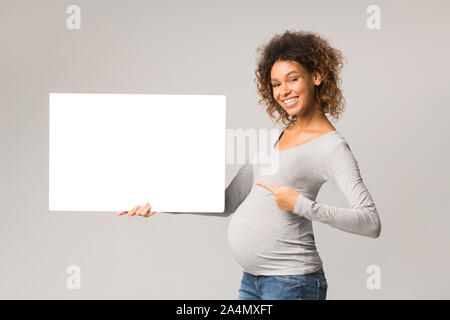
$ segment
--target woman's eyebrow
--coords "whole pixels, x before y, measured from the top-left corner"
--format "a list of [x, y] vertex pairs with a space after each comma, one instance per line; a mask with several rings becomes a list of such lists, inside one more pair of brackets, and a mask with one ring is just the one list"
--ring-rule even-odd
[[[298, 75], [298, 72], [294, 70], [295, 71], [291, 71], [286, 74], [285, 77], [287, 77], [291, 74], [293, 73], [297, 73]], [[276, 78], [272, 78], [271, 81], [277, 81], [277, 79]]]

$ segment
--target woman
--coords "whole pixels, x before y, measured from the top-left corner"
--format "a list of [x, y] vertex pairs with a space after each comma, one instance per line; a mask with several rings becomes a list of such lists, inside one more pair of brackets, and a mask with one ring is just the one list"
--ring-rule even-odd
[[[255, 72], [258, 91], [270, 117], [277, 122], [281, 119], [285, 127], [272, 151], [278, 156], [279, 171], [272, 175], [260, 175], [259, 164], [244, 163], [225, 191], [225, 212], [220, 214], [198, 213], [193, 214], [228, 216], [232, 214], [228, 231], [228, 239], [231, 252], [244, 270], [238, 299], [326, 299], [327, 283], [321, 259], [316, 248], [312, 225], [312, 220], [324, 223], [344, 231], [373, 238], [379, 237], [381, 225], [375, 205], [361, 177], [357, 162], [343, 136], [335, 129], [326, 116], [327, 112], [333, 119], [338, 119], [343, 109], [344, 99], [339, 87], [343, 56], [340, 51], [331, 47], [328, 42], [315, 33], [287, 31], [274, 37], [264, 46]], [[333, 182], [347, 199], [352, 208], [329, 207], [314, 200], [325, 181]], [[148, 203], [142, 207], [136, 206], [130, 211], [117, 213], [147, 217], [156, 213], [149, 210], [152, 206]]]

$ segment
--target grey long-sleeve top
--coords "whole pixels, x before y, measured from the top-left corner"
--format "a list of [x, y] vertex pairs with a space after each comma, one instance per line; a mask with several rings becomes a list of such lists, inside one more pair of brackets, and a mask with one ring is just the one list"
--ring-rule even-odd
[[[374, 202], [362, 179], [357, 162], [347, 142], [338, 131], [331, 131], [299, 146], [284, 150], [271, 149], [270, 162], [277, 157], [278, 169], [274, 174], [262, 174], [261, 167], [268, 167], [267, 163], [261, 164], [248, 161], [242, 166], [225, 191], [225, 211], [221, 213], [190, 213], [203, 215], [232, 216], [228, 228], [228, 241], [231, 252], [244, 271], [254, 275], [286, 275], [314, 273], [322, 268], [322, 261], [315, 245], [312, 221], [317, 221], [347, 232], [373, 238], [380, 237], [381, 223]], [[272, 193], [262, 187], [255, 185], [255, 182], [275, 183], [281, 186], [289, 186], [299, 192], [293, 211], [280, 210], [277, 206]], [[335, 185], [346, 198], [351, 208], [334, 207], [314, 201], [322, 185], [328, 181]]]

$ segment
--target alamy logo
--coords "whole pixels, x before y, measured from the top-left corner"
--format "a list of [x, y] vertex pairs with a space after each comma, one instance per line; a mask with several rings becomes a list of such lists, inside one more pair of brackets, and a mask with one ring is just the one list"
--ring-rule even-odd
[[366, 24], [368, 29], [371, 30], [377, 29], [381, 29], [381, 11], [379, 6], [375, 5], [371, 5], [367, 7], [366, 12], [366, 13], [371, 15], [367, 18]]
[[70, 275], [67, 279], [66, 282], [67, 288], [70, 290], [80, 290], [81, 288], [81, 268], [77, 265], [71, 265], [67, 267], [66, 273]]
[[369, 267], [368, 265], [366, 272], [371, 274], [367, 279], [366, 284], [368, 289], [370, 290], [377, 289], [381, 289], [381, 270], [379, 266], [375, 265], [370, 265]]
[[71, 5], [67, 7], [66, 12], [68, 14], [72, 14], [67, 18], [66, 23], [66, 27], [70, 30], [79, 30], [81, 27], [81, 10], [79, 6], [75, 5]]
[[246, 155], [248, 148], [249, 159], [249, 163], [253, 164], [260, 163], [261, 175], [273, 175], [279, 170], [279, 153], [274, 151], [273, 147], [280, 134], [280, 129], [271, 129], [270, 131], [266, 129], [252, 129], [244, 130], [242, 129], [226, 129], [226, 136], [227, 141], [226, 164], [241, 164], [245, 163]]

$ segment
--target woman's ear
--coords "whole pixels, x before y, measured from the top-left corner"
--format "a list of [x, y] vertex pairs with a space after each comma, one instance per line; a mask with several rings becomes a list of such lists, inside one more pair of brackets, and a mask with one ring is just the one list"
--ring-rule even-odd
[[317, 72], [313, 72], [313, 80], [315, 85], [318, 86], [321, 84], [322, 80], [322, 79], [321, 75]]

